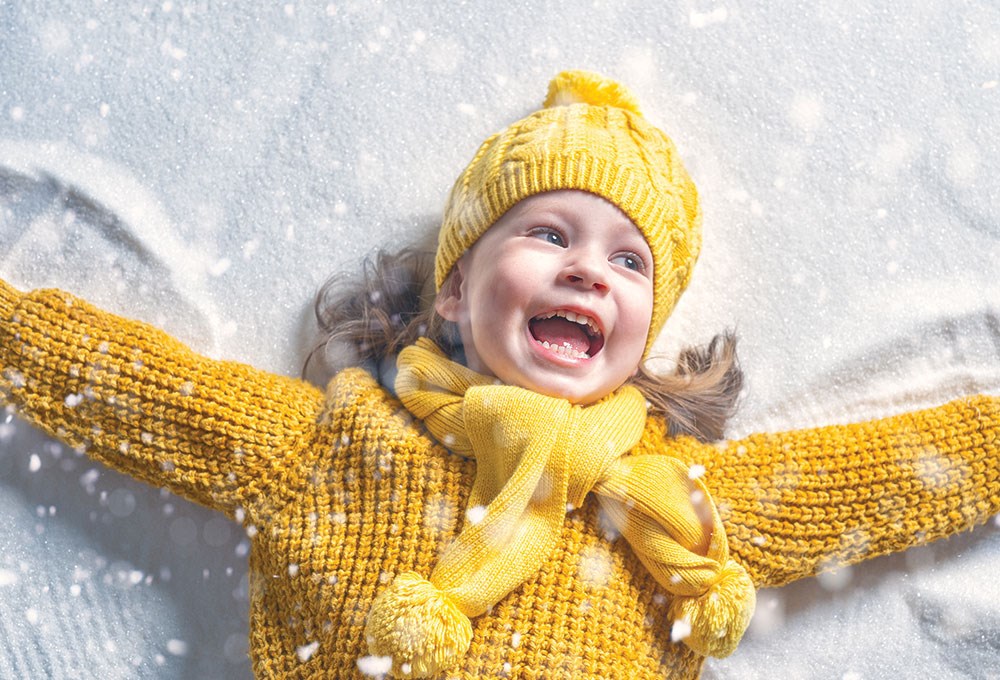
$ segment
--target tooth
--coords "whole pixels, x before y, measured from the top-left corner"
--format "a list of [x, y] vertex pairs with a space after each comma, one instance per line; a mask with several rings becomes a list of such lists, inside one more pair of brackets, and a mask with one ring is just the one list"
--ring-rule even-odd
[[576, 314], [574, 312], [568, 311], [563, 314], [566, 319], [572, 322], [577, 322], [578, 318]]
[[586, 352], [574, 349], [570, 343], [566, 342], [561, 345], [557, 345], [553, 344], [548, 341], [540, 341], [540, 343], [544, 348], [564, 356], [579, 359], [589, 359], [590, 355]]

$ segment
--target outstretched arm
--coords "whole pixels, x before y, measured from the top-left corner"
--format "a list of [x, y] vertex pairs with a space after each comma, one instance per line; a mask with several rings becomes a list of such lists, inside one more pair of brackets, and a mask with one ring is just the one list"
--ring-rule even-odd
[[282, 475], [283, 464], [312, 438], [323, 397], [320, 391], [306, 383], [258, 371], [240, 364], [209, 360], [194, 353], [168, 335], [148, 325], [108, 314], [62, 291], [52, 290], [22, 294], [0, 279], [0, 400], [13, 405], [24, 418], [56, 437], [119, 470], [230, 515], [265, 492], [266, 480]]
[[1000, 511], [1000, 398], [976, 395], [933, 408], [862, 423], [754, 436], [713, 447], [679, 438], [675, 455], [705, 467], [705, 482], [722, 514], [734, 557], [746, 566], [757, 586], [775, 586], [834, 567], [893, 552], [971, 528]]

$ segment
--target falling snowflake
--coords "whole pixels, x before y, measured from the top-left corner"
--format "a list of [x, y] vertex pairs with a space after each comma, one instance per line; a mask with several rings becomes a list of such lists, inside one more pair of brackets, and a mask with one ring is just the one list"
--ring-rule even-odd
[[210, 275], [217, 278], [221, 276], [230, 269], [232, 263], [229, 258], [221, 258], [209, 267], [208, 271]]
[[304, 663], [310, 660], [319, 648], [319, 641], [313, 641], [313, 642], [300, 646], [296, 648], [296, 653], [300, 662]]
[[582, 552], [579, 569], [579, 577], [585, 586], [595, 588], [605, 587], [611, 579], [613, 572], [613, 562], [609, 552], [600, 547], [595, 546], [586, 548]]
[[364, 656], [357, 659], [357, 665], [360, 672], [364, 675], [374, 677], [381, 677], [388, 673], [392, 667], [392, 656]]
[[184, 641], [176, 639], [170, 639], [167, 643], [167, 651], [174, 656], [186, 656], [188, 652], [188, 644]]
[[24, 375], [20, 372], [14, 369], [7, 369], [5, 372], [6, 379], [16, 388], [21, 388], [25, 386], [26, 382]]
[[689, 13], [689, 23], [692, 28], [699, 29], [715, 24], [727, 22], [728, 16], [728, 10], [724, 7], [718, 7], [706, 12], [699, 12], [692, 9]]
[[485, 517], [487, 513], [487, 508], [481, 505], [477, 505], [469, 508], [466, 512], [467, 521], [472, 525], [479, 524]]
[[819, 572], [816, 577], [817, 581], [822, 588], [829, 591], [839, 591], [846, 587], [852, 580], [852, 571], [851, 567], [847, 565], [843, 565], [824, 571]]
[[690, 636], [692, 630], [689, 620], [685, 618], [681, 618], [674, 621], [671, 628], [671, 641], [675, 643], [685, 639]]

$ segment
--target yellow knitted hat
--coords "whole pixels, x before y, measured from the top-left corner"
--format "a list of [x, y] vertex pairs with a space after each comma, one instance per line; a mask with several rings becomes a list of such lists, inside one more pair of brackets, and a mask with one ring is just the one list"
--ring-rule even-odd
[[575, 189], [595, 193], [619, 207], [643, 233], [654, 257], [654, 302], [646, 349], [647, 353], [688, 282], [701, 245], [701, 219], [697, 191], [670, 139], [642, 116], [635, 98], [626, 87], [594, 73], [566, 70], [552, 80], [542, 108], [487, 139], [455, 183], [446, 205], [435, 264], [435, 280], [438, 290], [461, 255], [510, 208], [524, 198], [550, 190]]

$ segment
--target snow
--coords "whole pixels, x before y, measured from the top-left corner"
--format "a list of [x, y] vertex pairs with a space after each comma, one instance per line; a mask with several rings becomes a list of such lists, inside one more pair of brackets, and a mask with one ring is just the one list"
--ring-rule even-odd
[[357, 665], [360, 672], [365, 676], [382, 677], [391, 670], [392, 660], [390, 656], [365, 656], [357, 659]]
[[470, 525], [475, 525], [480, 523], [486, 516], [487, 512], [487, 508], [481, 505], [477, 505], [466, 509], [466, 519]]
[[692, 628], [689, 621], [685, 618], [680, 618], [673, 621], [671, 629], [671, 641], [678, 642], [690, 636]]
[[584, 549], [581, 555], [578, 575], [583, 585], [587, 588], [599, 589], [607, 586], [612, 578], [614, 566], [612, 557], [604, 546], [592, 546]]
[[311, 659], [319, 647], [319, 641], [313, 641], [313, 642], [297, 647], [296, 652], [300, 661], [304, 663]]
[[[700, 189], [705, 211], [705, 247], [693, 281], [656, 347], [668, 356], [729, 326], [737, 329], [749, 387], [730, 435], [885, 415], [980, 390], [1000, 391], [1000, 193], [993, 188], [1000, 173], [1000, 9], [987, 0], [929, 0], [902, 12], [872, 0], [807, 3], [528, 3], [289, 3], [255, 10], [199, 4], [20, 0], [0, 5], [0, 274], [22, 288], [61, 286], [102, 306], [154, 323], [205, 353], [296, 376], [311, 341], [311, 296], [333, 271], [352, 270], [375, 246], [415, 241], [433, 230], [451, 183], [481, 140], [541, 102], [549, 76], [566, 67], [606, 71], [633, 87], [645, 112], [674, 137]], [[47, 440], [15, 419], [0, 426], [0, 513], [9, 529], [0, 540], [0, 617], [25, 652], [0, 652], [0, 677], [88, 674], [113, 678], [247, 677], [247, 539], [257, 528], [222, 530], [215, 515], [89, 464], [70, 449], [46, 450]], [[708, 678], [798, 677], [973, 677], [999, 665], [1000, 592], [984, 577], [1000, 555], [1000, 524], [763, 594], [757, 616], [737, 654], [707, 666]], [[112, 566], [146, 576], [138, 584], [105, 578]], [[929, 458], [924, 470], [933, 479], [944, 461]], [[445, 508], [437, 521], [452, 523], [458, 509]], [[2, 378], [17, 387], [25, 377], [8, 371]], [[61, 643], [87, 632], [79, 649]]]

